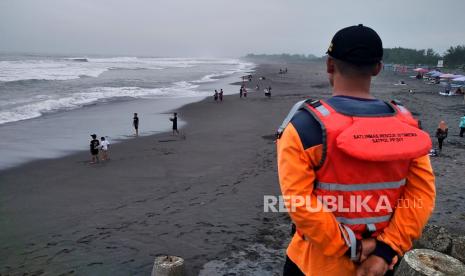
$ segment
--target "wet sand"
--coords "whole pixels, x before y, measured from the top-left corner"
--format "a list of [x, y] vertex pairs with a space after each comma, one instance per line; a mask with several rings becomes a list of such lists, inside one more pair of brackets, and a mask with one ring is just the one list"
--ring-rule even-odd
[[[188, 275], [211, 275], [232, 272], [239, 274], [271, 275], [280, 273], [289, 230], [287, 214], [263, 213], [263, 195], [279, 195], [275, 157], [274, 132], [295, 101], [307, 98], [327, 98], [331, 94], [322, 62], [302, 64], [261, 64], [253, 76], [266, 76], [267, 80], [261, 82], [261, 92], [255, 92], [256, 78], [251, 82], [247, 99], [240, 99], [238, 95], [225, 96], [224, 103], [218, 104], [209, 99], [177, 109], [180, 118], [188, 123], [181, 131], [185, 138], [172, 136], [168, 133], [133, 139], [111, 146], [111, 161], [95, 165], [88, 165], [88, 153], [84, 152], [57, 159], [33, 162], [20, 167], [0, 172], [0, 275], [14, 275], [26, 273], [33, 275], [150, 275], [154, 255], [171, 254], [185, 257]], [[437, 93], [441, 88], [387, 72], [376, 79], [373, 87], [374, 95], [383, 99], [398, 98], [421, 119], [424, 128], [433, 135], [440, 118], [450, 124], [450, 136], [445, 142], [443, 155], [433, 158], [438, 190], [437, 207], [432, 221], [458, 232], [465, 232], [465, 187], [463, 183], [465, 156], [465, 138], [458, 137], [458, 119], [465, 111], [462, 97], [440, 97]], [[265, 98], [262, 91], [269, 85], [273, 87], [271, 99]], [[405, 79], [409, 86], [393, 86], [400, 79]], [[289, 74], [278, 74], [280, 66], [289, 68]], [[417, 92], [412, 96], [407, 91], [412, 88]]]

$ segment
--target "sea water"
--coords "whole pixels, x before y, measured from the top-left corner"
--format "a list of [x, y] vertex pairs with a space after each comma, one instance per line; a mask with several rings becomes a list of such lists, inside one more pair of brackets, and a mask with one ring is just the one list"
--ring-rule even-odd
[[[80, 57], [23, 55], [0, 55], [0, 170], [35, 159], [52, 158], [80, 150], [88, 149], [90, 134], [95, 133], [114, 141], [130, 137], [133, 133], [132, 126], [132, 113], [139, 113], [141, 136], [168, 130], [170, 125], [168, 112], [190, 102], [198, 101], [213, 94], [213, 90], [223, 88], [228, 95], [238, 89], [226, 86], [228, 82], [239, 81], [239, 76], [253, 68], [253, 64], [236, 59], [216, 58], [168, 58], [146, 57], [113, 57], [91, 56]], [[179, 113], [181, 122], [184, 118]]]

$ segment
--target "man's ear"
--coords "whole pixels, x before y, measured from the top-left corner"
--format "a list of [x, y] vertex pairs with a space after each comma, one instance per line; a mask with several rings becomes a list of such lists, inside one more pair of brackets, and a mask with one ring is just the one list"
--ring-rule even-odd
[[332, 58], [328, 56], [326, 61], [327, 69], [327, 73], [330, 74], [334, 74], [335, 66], [335, 64], [333, 58]]
[[377, 76], [381, 71], [383, 67], [383, 63], [381, 62], [379, 62], [374, 69], [373, 74], [372, 72], [372, 76]]

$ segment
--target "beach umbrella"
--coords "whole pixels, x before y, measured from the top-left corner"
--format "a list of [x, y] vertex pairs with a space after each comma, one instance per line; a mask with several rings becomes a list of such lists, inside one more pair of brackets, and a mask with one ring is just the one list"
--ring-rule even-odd
[[460, 82], [465, 82], [465, 76], [461, 76], [463, 77], [460, 77], [452, 79], [453, 81]]
[[435, 72], [429, 75], [432, 77], [438, 77], [442, 75], [443, 75], [443, 73], [438, 71]]
[[438, 77], [445, 79], [453, 79], [458, 77], [456, 75], [447, 73], [448, 74], [442, 74]]
[[431, 70], [433, 71], [429, 71], [429, 72], [425, 74], [429, 75], [438, 74], [438, 73], [442, 74], [442, 73], [436, 70]]
[[415, 68], [417, 69], [413, 69], [413, 71], [421, 73], [425, 73], [429, 71], [428, 69], [420, 68]]

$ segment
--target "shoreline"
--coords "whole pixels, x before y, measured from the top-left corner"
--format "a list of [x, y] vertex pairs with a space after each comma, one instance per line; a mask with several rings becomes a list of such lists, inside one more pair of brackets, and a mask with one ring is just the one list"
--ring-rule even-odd
[[[257, 64], [254, 76], [267, 76], [260, 92], [253, 91], [255, 81], [249, 84], [248, 99], [239, 99], [238, 95], [228, 95], [220, 105], [210, 98], [186, 105], [178, 110], [179, 116], [188, 123], [180, 130], [186, 134], [186, 140], [176, 139], [165, 133], [128, 140], [112, 146], [109, 162], [93, 166], [83, 163], [89, 159], [86, 152], [58, 159], [38, 161], [6, 172], [0, 171], [1, 216], [0, 260], [6, 260], [0, 267], [0, 273], [11, 274], [42, 272], [48, 274], [90, 274], [107, 275], [150, 274], [154, 256], [161, 254], [177, 255], [185, 258], [188, 275], [215, 273], [248, 271], [273, 274], [281, 271], [289, 228], [287, 214], [263, 212], [263, 195], [280, 195], [277, 175], [274, 133], [294, 103], [305, 98], [328, 98], [331, 94], [322, 62], [306, 64]], [[465, 232], [465, 203], [463, 196], [465, 189], [458, 181], [465, 176], [460, 167], [465, 163], [465, 143], [452, 130], [442, 156], [432, 159], [437, 179], [438, 194], [435, 212], [430, 222], [444, 226], [456, 232]], [[465, 109], [450, 97], [439, 97], [432, 87], [409, 79], [407, 87], [394, 86], [398, 79], [407, 77], [387, 73], [375, 79], [373, 89], [375, 97], [385, 100], [397, 98], [421, 119], [425, 130], [433, 134], [439, 118], [443, 116], [452, 125], [454, 118]], [[263, 96], [262, 88], [272, 85], [274, 95], [269, 99]], [[289, 74], [278, 75], [279, 66], [288, 66]], [[415, 88], [416, 94], [406, 93], [409, 88]]]
[[[5, 137], [0, 145], [3, 160], [0, 163], [0, 172], [15, 168], [32, 162], [55, 159], [86, 152], [88, 141], [91, 133], [97, 133], [99, 137], [102, 135], [109, 139], [112, 145], [126, 140], [135, 138], [131, 124], [133, 112], [138, 112], [142, 119], [140, 137], [147, 136], [171, 131], [171, 124], [168, 120], [169, 113], [173, 110], [177, 110], [188, 104], [202, 101], [210, 96], [200, 95], [196, 96], [158, 98], [150, 99], [137, 98], [129, 100], [118, 100], [97, 103], [72, 110], [47, 113], [37, 118], [13, 122], [0, 125], [0, 129]], [[231, 83], [241, 75], [254, 70], [255, 64], [246, 71], [233, 73], [224, 77], [210, 77], [214, 80], [201, 83], [194, 82], [198, 87], [199, 94], [204, 94], [217, 86], [225, 88], [226, 93], [236, 88]], [[181, 119], [179, 123], [181, 127], [186, 123]], [[120, 115], [125, 112], [128, 118]], [[29, 139], [23, 143], [23, 139]], [[55, 135], [56, 130], [59, 134]]]

